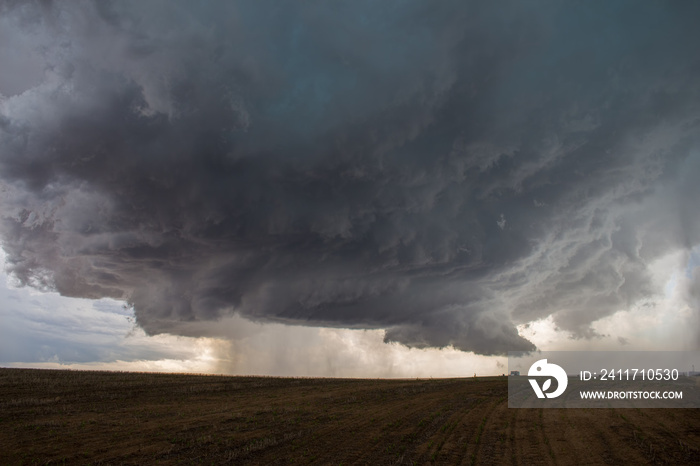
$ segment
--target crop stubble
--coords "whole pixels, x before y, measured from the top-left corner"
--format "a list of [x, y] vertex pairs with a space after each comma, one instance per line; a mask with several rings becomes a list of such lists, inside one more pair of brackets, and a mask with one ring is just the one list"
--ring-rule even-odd
[[74, 464], [187, 464], [191, 463], [238, 464], [508, 464], [700, 464], [700, 412], [696, 409], [662, 410], [628, 409], [508, 409], [507, 404], [507, 381], [505, 377], [450, 379], [384, 380], [206, 376], [193, 375], [0, 369], [0, 464], [45, 464], [65, 461]]

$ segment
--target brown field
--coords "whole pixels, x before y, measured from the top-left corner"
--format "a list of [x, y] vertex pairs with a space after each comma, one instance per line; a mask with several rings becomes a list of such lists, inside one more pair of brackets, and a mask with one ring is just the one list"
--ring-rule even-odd
[[0, 369], [0, 464], [312, 464], [519, 464], [700, 464], [700, 411], [696, 409], [508, 409], [506, 377], [422, 380], [371, 380], [241, 377], [6, 369]]

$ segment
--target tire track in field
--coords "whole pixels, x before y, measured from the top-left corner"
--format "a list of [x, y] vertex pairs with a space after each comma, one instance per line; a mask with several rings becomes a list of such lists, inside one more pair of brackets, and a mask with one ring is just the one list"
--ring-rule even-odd
[[[507, 399], [507, 390], [496, 381], [490, 381], [495, 383], [496, 390], [492, 384], [489, 389], [484, 390], [479, 405], [474, 407], [461, 421], [461, 434], [458, 439], [456, 432], [452, 432], [449, 440], [444, 443], [452, 448], [446, 449], [452, 453], [448, 456], [448, 464], [474, 464], [478, 451], [484, 440], [484, 435], [488, 432], [487, 427], [493, 418], [493, 414], [500, 406], [504, 406]], [[452, 446], [456, 441], [456, 445]]]
[[512, 408], [510, 417], [507, 425], [508, 429], [507, 433], [508, 437], [508, 442], [510, 453], [510, 461], [511, 465], [516, 466], [517, 464], [517, 458], [516, 453], [517, 451], [515, 441], [515, 429], [517, 413], [517, 408]]
[[[425, 419], [431, 417], [431, 414], [441, 410], [443, 406], [439, 399], [429, 404], [424, 403], [417, 409], [407, 412], [400, 406], [393, 407], [392, 412], [400, 409], [404, 428], [400, 431], [393, 431], [388, 433], [384, 430], [379, 432], [370, 449], [365, 445], [358, 445], [356, 455], [350, 460], [355, 464], [372, 464], [379, 457], [385, 457], [386, 461], [390, 463], [398, 462], [407, 456], [411, 456], [411, 451], [415, 446], [416, 439], [426, 436], [431, 429], [432, 423], [420, 424]], [[390, 413], [387, 419], [397, 417]]]
[[345, 462], [358, 464], [378, 462], [388, 462], [401, 454], [402, 440], [414, 430], [410, 427], [417, 424], [426, 414], [443, 406], [446, 398], [443, 387], [438, 386], [416, 398], [411, 398], [411, 407], [407, 407], [407, 401], [404, 397], [386, 402], [373, 402], [366, 407], [367, 411], [357, 413], [337, 424], [329, 423], [312, 433], [313, 444], [327, 444], [328, 448], [313, 448], [314, 452], [312, 463], [327, 464], [342, 456]]
[[558, 438], [566, 441], [552, 443], [554, 452], [557, 457], [570, 459], [575, 458], [582, 464], [596, 465], [603, 464], [645, 464], [649, 460], [637, 450], [630, 447], [620, 434], [619, 429], [624, 423], [609, 416], [610, 410], [604, 409], [574, 408], [576, 409], [562, 409], [552, 415], [561, 417], [563, 424], [550, 424], [549, 431], [554, 436], [558, 434], [553, 429], [564, 427], [560, 431]]
[[507, 446], [505, 442], [507, 433], [508, 420], [507, 419], [507, 396], [495, 401], [489, 411], [483, 418], [475, 434], [472, 438], [469, 443], [465, 445], [462, 455], [458, 464], [467, 465], [502, 463], [502, 458], [507, 455]]
[[[625, 438], [629, 444], [639, 450], [653, 462], [666, 462], [670, 464], [700, 464], [700, 449], [697, 441], [686, 433], [696, 430], [686, 424], [687, 420], [682, 415], [678, 416], [670, 410], [650, 410], [653, 414], [648, 414], [646, 410], [638, 409], [613, 410], [615, 416], [619, 416], [626, 425], [628, 434]], [[671, 427], [667, 422], [676, 425]]]
[[458, 464], [464, 454], [464, 450], [479, 428], [479, 424], [488, 411], [490, 411], [490, 402], [478, 401], [468, 406], [464, 406], [443, 424], [443, 429], [435, 434], [432, 440], [434, 447], [428, 448], [421, 459], [425, 461], [429, 460], [438, 464]]
[[[235, 457], [237, 462], [246, 461], [256, 463], [271, 463], [283, 456], [299, 458], [308, 463], [317, 455], [320, 433], [327, 426], [337, 426], [336, 421], [347, 417], [354, 411], [349, 404], [371, 392], [384, 389], [385, 385], [380, 382], [369, 387], [358, 387], [351, 384], [330, 384], [321, 391], [308, 387], [291, 394], [275, 397], [269, 402], [258, 397], [237, 401], [246, 407], [243, 413], [263, 416], [246, 436], [250, 437], [242, 449], [253, 449], [242, 458]], [[232, 451], [236, 453], [241, 450], [240, 446]]]
[[[402, 463], [410, 464], [418, 462], [425, 462], [429, 460], [429, 452], [436, 443], [441, 443], [443, 437], [440, 433], [457, 422], [452, 420], [456, 417], [455, 410], [458, 412], [465, 407], [459, 408], [451, 407], [447, 409], [441, 405], [440, 409], [425, 417], [420, 421], [424, 426], [414, 431], [414, 440], [410, 446], [405, 452], [402, 459]], [[471, 407], [466, 407], [467, 410], [472, 409]]]
[[544, 432], [541, 423], [540, 411], [536, 409], [531, 409], [513, 408], [517, 411], [513, 428], [516, 464], [529, 465], [550, 465], [555, 464], [552, 457], [547, 453], [548, 449], [545, 440]]
[[683, 436], [680, 443], [686, 443], [690, 446], [700, 449], [700, 431], [696, 426], [689, 422], [691, 417], [687, 414], [695, 412], [683, 409], [674, 410], [660, 409], [648, 409], [633, 408], [635, 409], [618, 410], [614, 410], [622, 416], [626, 414], [633, 417], [639, 417], [656, 426], [662, 432], [676, 439], [681, 433]]
[[411, 464], [431, 462], [442, 462], [438, 458], [446, 443], [455, 430], [469, 413], [480, 405], [483, 400], [475, 393], [473, 381], [460, 381], [458, 385], [459, 391], [449, 390], [449, 402], [441, 404], [442, 409], [427, 422], [424, 428], [416, 435], [412, 447], [408, 450], [401, 460], [403, 464]]
[[[543, 426], [543, 410], [534, 408], [512, 408], [513, 412], [509, 425], [510, 461], [512, 465], [557, 464], [554, 460], [554, 454]], [[528, 391], [528, 395], [521, 401], [526, 403], [530, 398], [534, 398], [534, 393]]]
[[417, 463], [449, 464], [458, 464], [464, 455], [464, 450], [475, 434], [486, 412], [491, 411], [494, 399], [490, 398], [495, 388], [497, 392], [501, 387], [492, 380], [484, 380], [478, 382], [468, 381], [463, 386], [463, 390], [455, 401], [455, 405], [451, 413], [442, 417], [439, 421], [442, 427], [438, 424], [433, 427], [433, 434], [428, 442], [423, 442], [416, 450], [412, 462]]

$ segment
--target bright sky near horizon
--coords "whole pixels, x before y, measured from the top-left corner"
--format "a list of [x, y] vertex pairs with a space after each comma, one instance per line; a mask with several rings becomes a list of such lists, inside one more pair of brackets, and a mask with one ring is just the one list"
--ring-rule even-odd
[[230, 2], [57, 0], [0, 3], [0, 233], [4, 268], [0, 281], [0, 366], [88, 368], [244, 374], [361, 377], [434, 377], [505, 374], [507, 351], [587, 349], [700, 350], [700, 56], [699, 3], [615, 1], [594, 3], [449, 1]]
[[[216, 324], [222, 329], [218, 337], [187, 337], [165, 334], [147, 336], [132, 320], [133, 313], [122, 302], [106, 299], [96, 301], [62, 297], [56, 293], [47, 293], [14, 286], [10, 278], [0, 273], [0, 345], [0, 367], [48, 368], [58, 369], [175, 372], [250, 375], [342, 377], [462, 377], [472, 375], [498, 375], [507, 372], [507, 358], [502, 356], [481, 356], [452, 349], [410, 349], [396, 343], [384, 343], [382, 330], [321, 329], [275, 324], [256, 324], [239, 317], [230, 317]], [[537, 345], [540, 350], [669, 350], [692, 348], [694, 330], [685, 325], [693, 310], [680, 308], [683, 300], [675, 294], [681, 267], [668, 280], [662, 305], [663, 311], [638, 308], [634, 313], [621, 312], [599, 322], [597, 330], [603, 336], [592, 341], [572, 340], [570, 333], [558, 331], [551, 318], [521, 326], [519, 332]], [[657, 268], [666, 277], [678, 260], [668, 260]]]

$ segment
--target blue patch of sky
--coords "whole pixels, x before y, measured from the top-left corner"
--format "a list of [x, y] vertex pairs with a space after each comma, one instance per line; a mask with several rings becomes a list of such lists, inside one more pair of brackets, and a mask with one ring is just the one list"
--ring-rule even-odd
[[694, 269], [700, 265], [700, 245], [695, 247], [691, 251], [686, 267], [685, 274], [688, 279], [692, 278]]

